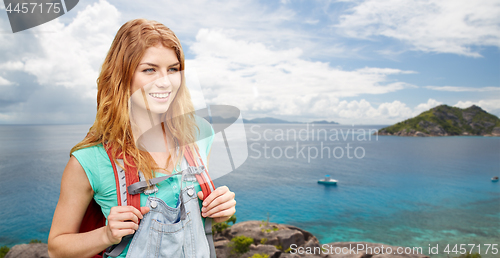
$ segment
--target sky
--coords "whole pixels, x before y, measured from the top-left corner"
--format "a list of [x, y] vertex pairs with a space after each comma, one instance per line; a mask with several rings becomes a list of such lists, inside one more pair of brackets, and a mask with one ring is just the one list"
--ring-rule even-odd
[[464, 108], [474, 104], [500, 117], [500, 0], [339, 0], [335, 1], [293, 0], [271, 1], [210, 1], [196, 0], [176, 1], [86, 0], [64, 15], [37, 27], [16, 33], [12, 33], [4, 4], [0, 2], [0, 124], [92, 124], [95, 118], [97, 89], [96, 81], [104, 58], [118, 29], [127, 21], [137, 18], [144, 18], [159, 21], [174, 31], [181, 41], [186, 58], [186, 73], [188, 85], [193, 92], [200, 90], [201, 97], [194, 98], [195, 106], [199, 108], [209, 105], [231, 105], [240, 109], [243, 118], [272, 117], [294, 121], [330, 120], [345, 124], [392, 124], [415, 116], [433, 107], [443, 104]]

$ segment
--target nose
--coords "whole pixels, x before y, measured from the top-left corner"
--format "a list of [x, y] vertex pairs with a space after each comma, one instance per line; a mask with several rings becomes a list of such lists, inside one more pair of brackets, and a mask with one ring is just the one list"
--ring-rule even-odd
[[169, 76], [164, 76], [160, 78], [159, 78], [155, 81], [155, 85], [159, 88], [166, 88], [172, 85], [171, 84], [171, 83], [168, 77]]

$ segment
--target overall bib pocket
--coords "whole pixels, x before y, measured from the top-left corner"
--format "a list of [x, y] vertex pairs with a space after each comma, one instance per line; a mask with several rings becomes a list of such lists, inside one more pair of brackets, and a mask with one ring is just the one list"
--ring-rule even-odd
[[149, 213], [145, 214], [131, 242], [127, 254], [127, 258], [138, 257], [152, 258], [167, 257], [196, 257], [195, 250], [193, 229], [192, 225], [191, 212], [188, 208], [186, 212], [184, 220], [180, 219], [182, 210], [180, 204], [175, 208], [170, 207], [162, 200], [155, 197], [148, 197], [147, 206], [151, 207]]

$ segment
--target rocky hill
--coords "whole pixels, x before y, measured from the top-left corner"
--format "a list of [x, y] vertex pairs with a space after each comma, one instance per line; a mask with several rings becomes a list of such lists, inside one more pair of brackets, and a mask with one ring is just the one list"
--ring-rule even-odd
[[474, 105], [465, 109], [445, 105], [441, 105], [422, 113], [416, 117], [400, 122], [396, 124], [379, 130], [377, 134], [382, 135], [409, 136], [452, 136], [463, 135], [470, 136], [474, 135], [481, 136], [500, 136], [500, 119], [494, 115], [488, 113], [479, 107]]
[[[403, 252], [404, 248], [377, 243], [359, 242], [336, 242], [325, 244], [321, 244], [315, 236], [309, 232], [294, 226], [260, 221], [244, 221], [236, 224], [227, 229], [215, 233], [214, 238], [217, 258], [231, 258], [235, 257], [242, 258], [298, 258], [303, 257], [312, 258], [316, 257], [320, 258], [388, 258], [392, 257], [399, 258], [429, 258], [428, 255], [422, 254], [425, 250]], [[242, 248], [244, 243], [246, 248]]]

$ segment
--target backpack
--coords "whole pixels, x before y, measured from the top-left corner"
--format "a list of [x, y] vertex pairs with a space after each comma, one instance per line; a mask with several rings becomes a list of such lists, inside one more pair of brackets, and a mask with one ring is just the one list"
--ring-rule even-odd
[[[133, 159], [128, 156], [123, 157], [119, 155], [118, 160], [125, 158], [129, 162], [123, 162], [122, 166], [126, 169], [118, 171], [117, 167], [110, 149], [105, 144], [104, 146], [112, 165], [115, 177], [118, 205], [130, 205], [140, 210], [140, 194], [132, 194], [127, 188], [131, 185], [140, 181], [139, 178], [137, 168], [134, 164]], [[83, 233], [105, 226], [106, 219], [102, 213], [101, 208], [92, 197], [83, 218], [78, 233]], [[215, 188], [213, 183], [201, 159], [199, 159], [203, 173], [195, 175], [198, 182], [202, 190], [205, 199]], [[114, 256], [119, 255], [132, 238], [129, 235], [122, 238], [123, 241], [106, 249], [95, 255], [91, 258], [103, 258], [104, 254], [108, 254], [113, 253]], [[205, 220], [205, 233], [210, 247], [211, 257], [215, 257], [215, 251], [212, 233], [212, 219], [207, 217]], [[190, 167], [197, 167], [193, 154], [189, 148], [184, 147], [184, 157]], [[198, 151], [195, 147], [198, 156], [200, 156]]]

